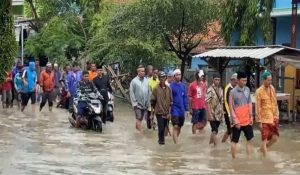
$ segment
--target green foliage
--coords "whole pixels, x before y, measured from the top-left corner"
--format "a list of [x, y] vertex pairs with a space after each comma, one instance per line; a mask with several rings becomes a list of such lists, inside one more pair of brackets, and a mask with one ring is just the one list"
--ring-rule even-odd
[[116, 27], [120, 27], [122, 30], [126, 28], [126, 26], [122, 24], [119, 25], [115, 20], [122, 21], [125, 11], [127, 7], [120, 6], [113, 4], [103, 4], [101, 14], [95, 16], [91, 28], [94, 34], [92, 38], [88, 41], [86, 55], [85, 56], [98, 63], [108, 63], [118, 61], [122, 62], [122, 65], [128, 72], [135, 73], [136, 67], [140, 64], [145, 64], [143, 65], [151, 64], [158, 68], [162, 69], [164, 66], [178, 64], [174, 54], [166, 51], [162, 48], [162, 44], [160, 40], [155, 40], [148, 38], [143, 37], [143, 39], [130, 35], [127, 37], [120, 37], [114, 34], [113, 29], [114, 31]]
[[26, 50], [30, 53], [36, 56], [40, 55], [40, 54], [48, 56], [52, 62], [56, 62], [61, 64], [68, 63], [72, 57], [78, 58], [80, 52], [84, 46], [84, 37], [81, 30], [81, 20], [79, 17], [72, 15], [67, 15], [62, 17], [53, 17], [48, 23], [41, 31], [41, 32], [29, 38], [26, 44]]
[[[131, 60], [133, 65], [137, 65], [140, 60], [148, 60], [147, 58], [153, 62], [157, 62], [159, 66], [162, 61], [166, 61], [170, 58], [172, 58], [170, 62], [174, 63], [174, 55], [182, 61], [183, 67], [190, 57], [190, 52], [199, 45], [203, 37], [207, 34], [209, 25], [213, 22], [216, 12], [213, 7], [213, 0], [212, 2], [204, 0], [187, 0], [183, 1], [179, 0], [139, 0], [116, 9], [113, 14], [108, 15], [109, 17], [99, 22], [105, 23], [105, 29], [100, 29], [95, 33], [97, 33], [92, 39], [91, 46], [100, 47], [102, 48], [92, 56], [99, 55], [99, 58], [104, 58], [114, 56], [121, 56], [122, 58]], [[160, 59], [163, 57], [168, 59]]]
[[254, 45], [256, 37], [257, 31], [261, 31], [264, 41], [270, 44], [271, 40], [272, 29], [271, 22], [271, 18], [270, 14], [273, 6], [274, 0], [225, 0], [222, 4], [221, 9], [223, 9], [220, 14], [222, 28], [221, 32], [227, 44], [230, 44], [232, 36], [232, 33], [237, 32], [240, 34], [239, 41], [238, 45]]
[[0, 34], [1, 32], [0, 39], [0, 82], [2, 82], [5, 80], [6, 74], [7, 71], [11, 70], [11, 69], [13, 65], [17, 47], [16, 39], [14, 31], [14, 24], [12, 16], [12, 10], [11, 1], [9, 0], [3, 0], [0, 4], [0, 17], [1, 15], [0, 22]]

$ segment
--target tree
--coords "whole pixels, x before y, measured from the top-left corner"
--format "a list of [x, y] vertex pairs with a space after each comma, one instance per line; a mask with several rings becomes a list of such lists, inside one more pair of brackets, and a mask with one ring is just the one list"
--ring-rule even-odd
[[141, 38], [130, 35], [126, 37], [120, 37], [115, 35], [113, 31], [115, 30], [116, 24], [122, 24], [122, 30], [126, 30], [126, 25], [122, 23], [124, 19], [124, 15], [128, 5], [120, 5], [107, 3], [103, 3], [101, 13], [96, 15], [93, 21], [93, 23], [90, 29], [94, 35], [90, 39], [87, 44], [87, 50], [84, 54], [89, 58], [98, 64], [119, 61], [123, 64], [120, 64], [125, 68], [127, 72], [134, 74], [136, 73], [136, 68], [140, 63], [145, 65], [150, 64], [160, 69], [164, 68], [171, 65], [178, 64], [174, 54], [163, 49], [163, 46], [160, 40], [153, 40], [149, 38]]
[[0, 4], [0, 17], [1, 15], [0, 22], [0, 34], [1, 32], [0, 39], [0, 82], [4, 81], [6, 76], [6, 72], [10, 70], [13, 65], [15, 56], [16, 56], [16, 52], [17, 46], [16, 39], [14, 31], [14, 24], [12, 16], [12, 1], [10, 0], [3, 0]]
[[271, 18], [270, 14], [274, 3], [274, 0], [225, 0], [222, 4], [221, 9], [223, 9], [220, 14], [221, 22], [222, 30], [221, 28], [221, 33], [224, 37], [227, 44], [231, 44], [231, 40], [233, 32], [239, 32], [238, 45], [254, 45], [257, 36], [257, 31], [261, 32], [264, 40], [268, 43], [272, 42], [271, 41], [272, 27], [271, 22]]
[[71, 58], [75, 57], [77, 61], [81, 59], [81, 52], [85, 52], [87, 43], [90, 36], [90, 31], [89, 29], [94, 15], [100, 11], [100, 0], [59, 0], [55, 1], [41, 0], [26, 0], [29, 7], [29, 16], [31, 13], [34, 19], [31, 24], [38, 34], [30, 36], [26, 44], [26, 49], [35, 56], [42, 55], [46, 55], [51, 60], [62, 64], [70, 62]]
[[209, 26], [215, 19], [216, 13], [214, 3], [216, 1], [198, 0], [163, 0], [165, 1], [157, 0], [140, 0], [130, 4], [120, 12], [114, 15], [114, 19], [111, 20], [109, 26], [113, 26], [108, 31], [110, 36], [114, 36], [120, 40], [128, 38], [129, 36], [140, 39], [140, 40], [160, 42], [162, 50], [174, 53], [181, 62], [181, 70], [184, 74], [185, 65], [191, 58], [190, 52], [200, 44], [203, 37], [205, 37], [208, 31]]

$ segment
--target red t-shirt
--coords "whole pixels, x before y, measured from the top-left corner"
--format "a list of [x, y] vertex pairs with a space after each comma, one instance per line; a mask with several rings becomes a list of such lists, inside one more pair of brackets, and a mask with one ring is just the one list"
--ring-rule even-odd
[[207, 86], [205, 82], [201, 81], [198, 85], [197, 81], [194, 81], [194, 82], [190, 84], [188, 94], [192, 99], [192, 109], [198, 110], [201, 109], [206, 109], [205, 97], [206, 95], [207, 90]]
[[8, 71], [6, 79], [7, 78], [11, 78], [11, 81], [8, 81], [2, 84], [4, 85], [2, 87], [4, 91], [8, 91], [12, 90], [12, 74], [13, 73], [9, 72]]

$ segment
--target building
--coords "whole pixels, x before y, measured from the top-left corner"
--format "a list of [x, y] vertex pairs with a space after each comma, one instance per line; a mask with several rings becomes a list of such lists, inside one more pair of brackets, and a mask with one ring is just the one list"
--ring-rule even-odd
[[12, 8], [15, 20], [16, 19], [19, 17], [23, 17], [24, 15], [24, 0], [12, 0], [12, 6], [13, 6]]

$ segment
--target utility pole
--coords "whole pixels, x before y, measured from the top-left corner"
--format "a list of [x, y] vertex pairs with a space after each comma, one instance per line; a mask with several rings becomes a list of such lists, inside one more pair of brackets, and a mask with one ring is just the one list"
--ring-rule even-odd
[[292, 26], [291, 31], [291, 47], [296, 48], [297, 32], [297, 11], [298, 3], [300, 3], [300, 0], [292, 0], [292, 24], [291, 28]]

